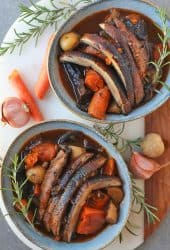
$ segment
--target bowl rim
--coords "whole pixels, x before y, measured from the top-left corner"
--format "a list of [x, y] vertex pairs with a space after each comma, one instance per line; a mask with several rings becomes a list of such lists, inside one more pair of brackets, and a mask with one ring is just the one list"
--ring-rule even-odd
[[[86, 130], [82, 132], [86, 134], [90, 131], [90, 137], [97, 141], [100, 139], [99, 143], [105, 144], [106, 150], [114, 153], [112, 154], [116, 159], [119, 164], [119, 171], [122, 178], [122, 171], [124, 172], [123, 177], [124, 181], [126, 175], [126, 183], [123, 184], [126, 186], [126, 204], [123, 200], [121, 206], [125, 214], [121, 223], [121, 229], [116, 231], [116, 235], [111, 241], [102, 243], [102, 246], [95, 248], [96, 249], [102, 249], [111, 244], [120, 233], [125, 225], [128, 219], [130, 213], [131, 205], [131, 180], [126, 163], [124, 161], [121, 155], [112, 144], [107, 141], [103, 136], [97, 133], [95, 129], [81, 123], [68, 120], [60, 119], [55, 120], [50, 120], [39, 123], [28, 128], [18, 135], [13, 141], [9, 147], [3, 160], [1, 171], [0, 182], [1, 188], [3, 184], [3, 179], [6, 178], [2, 175], [4, 163], [9, 160], [9, 155], [11, 155], [10, 151], [14, 148], [20, 137], [25, 136], [27, 132], [29, 133], [34, 129], [38, 129], [42, 126], [47, 126], [53, 123], [58, 123], [70, 125], [75, 126], [74, 128], [69, 128], [72, 130], [79, 129]], [[6, 215], [5, 219], [12, 230], [15, 234], [24, 244], [33, 249], [52, 249], [50, 248], [43, 248], [38, 241], [37, 243], [36, 236], [33, 239], [24, 232], [22, 232], [20, 227], [16, 221], [12, 217], [8, 212], [9, 211], [4, 199], [5, 199], [5, 193], [0, 189], [0, 207], [3, 215]], [[71, 245], [76, 249], [80, 249], [74, 247], [74, 243], [69, 243], [69, 248]], [[46, 132], [55, 129], [50, 129], [44, 128]], [[37, 131], [33, 136], [33, 137], [37, 134], [42, 133]], [[80, 242], [81, 246], [87, 242]], [[25, 221], [26, 227], [30, 227], [29, 226]], [[93, 238], [97, 241], [97, 236]], [[62, 250], [68, 248], [63, 247]], [[55, 128], [60, 130], [62, 128]], [[101, 232], [98, 236], [99, 236], [103, 233]], [[88, 241], [90, 245], [91, 240]], [[41, 237], [44, 236], [43, 234], [41, 234]], [[54, 240], [50, 239], [52, 242]], [[95, 249], [91, 248], [89, 249]]]
[[[162, 87], [159, 93], [156, 93], [154, 97], [148, 102], [140, 106], [133, 110], [128, 114], [126, 115], [120, 114], [109, 114], [106, 116], [111, 117], [108, 121], [106, 117], [104, 120], [100, 120], [92, 117], [86, 113], [81, 111], [80, 109], [75, 110], [71, 108], [62, 92], [56, 87], [57, 85], [52, 76], [53, 75], [52, 64], [53, 57], [55, 45], [56, 40], [59, 40], [59, 36], [62, 31], [64, 27], [70, 23], [70, 21], [74, 20], [78, 12], [79, 13], [83, 13], [83, 11], [92, 7], [100, 5], [101, 3], [108, 2], [115, 2], [112, 0], [100, 0], [96, 2], [95, 2], [83, 7], [78, 10], [69, 18], [63, 23], [57, 32], [51, 46], [48, 58], [48, 62], [47, 69], [50, 85], [55, 95], [56, 95], [69, 111], [78, 116], [82, 119], [84, 119], [94, 123], [95, 122], [103, 124], [113, 123], [117, 123], [131, 121], [138, 119], [147, 115], [151, 113], [157, 109], [161, 106], [169, 99], [170, 95], [170, 93], [166, 87], [167, 86]], [[156, 14], [156, 9], [160, 6], [148, 0], [129, 0], [132, 2], [136, 2], [136, 1], [140, 2], [145, 5], [149, 5], [155, 12], [155, 16]], [[166, 81], [170, 78], [170, 71], [167, 76]], [[146, 14], [143, 14], [149, 17], [153, 22], [157, 22], [150, 17]], [[170, 87], [170, 82], [166, 82], [169, 87]], [[60, 81], [62, 85], [62, 83], [58, 77], [57, 81]], [[168, 17], [168, 23], [170, 20], [168, 15]], [[65, 92], [69, 95], [66, 89]], [[151, 108], [148, 106], [152, 104]], [[140, 13], [139, 9], [137, 11]], [[140, 111], [138, 112], [136, 114], [136, 111]], [[160, 26], [161, 30], [162, 26]]]

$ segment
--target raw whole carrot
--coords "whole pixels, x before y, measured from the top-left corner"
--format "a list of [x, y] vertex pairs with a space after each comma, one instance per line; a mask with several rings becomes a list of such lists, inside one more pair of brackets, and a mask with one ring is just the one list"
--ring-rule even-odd
[[29, 91], [20, 74], [19, 71], [15, 70], [13, 70], [13, 71], [9, 77], [9, 80], [11, 84], [16, 91], [20, 99], [28, 105], [30, 112], [32, 116], [35, 121], [39, 122], [44, 120], [43, 116], [38, 107], [34, 99]]
[[99, 210], [92, 208], [84, 206], [81, 213], [79, 222], [77, 228], [76, 232], [79, 234], [81, 234], [88, 235], [97, 233], [98, 231], [102, 229], [105, 223], [105, 212], [101, 210]]
[[115, 165], [115, 160], [113, 158], [109, 158], [107, 162], [104, 167], [103, 171], [104, 175], [106, 175], [110, 176], [114, 175], [116, 166]]
[[39, 99], [43, 99], [47, 92], [50, 86], [48, 75], [47, 65], [49, 52], [53, 41], [55, 36], [55, 32], [54, 34], [52, 34], [49, 40], [48, 44], [43, 61], [40, 72], [39, 77], [35, 86], [34, 91], [35, 89], [35, 94]]
[[108, 88], [106, 87], [104, 87], [104, 88], [96, 92], [92, 98], [92, 99], [89, 105], [88, 110], [88, 114], [98, 119], [104, 119], [105, 117], [106, 112], [110, 101], [111, 95], [111, 94]]
[[103, 88], [104, 86], [104, 81], [102, 77], [95, 71], [90, 69], [91, 70], [87, 70], [86, 72], [85, 81], [85, 85], [90, 89], [95, 92]]

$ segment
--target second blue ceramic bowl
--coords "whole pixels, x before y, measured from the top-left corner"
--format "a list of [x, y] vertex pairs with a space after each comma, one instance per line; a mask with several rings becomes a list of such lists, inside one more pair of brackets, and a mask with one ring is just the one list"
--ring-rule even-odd
[[30, 225], [26, 223], [22, 216], [16, 213], [13, 207], [13, 195], [12, 191], [8, 190], [3, 191], [1, 196], [1, 209], [4, 215], [9, 215], [4, 217], [13, 231], [20, 239], [25, 244], [32, 249], [36, 250], [40, 249], [47, 250], [79, 250], [83, 249], [90, 250], [98, 250], [105, 247], [115, 239], [119, 234], [122, 230], [126, 223], [128, 218], [131, 205], [131, 183], [126, 164], [125, 163], [119, 153], [115, 150], [111, 144], [107, 142], [99, 135], [92, 129], [81, 124], [76, 123], [68, 121], [57, 120], [55, 121], [48, 121], [34, 126], [28, 129], [24, 132], [19, 135], [11, 145], [7, 153], [3, 162], [2, 172], [1, 177], [1, 186], [6, 189], [9, 189], [11, 186], [11, 180], [6, 174], [6, 167], [11, 167], [11, 161], [14, 157], [14, 155], [18, 153], [24, 144], [34, 136], [44, 132], [51, 131], [59, 129], [74, 130], [82, 132], [90, 137], [95, 140], [106, 149], [110, 156], [111, 156], [116, 160], [119, 173], [121, 179], [123, 184], [124, 198], [120, 206], [119, 218], [117, 223], [114, 225], [108, 226], [99, 234], [95, 237], [87, 241], [83, 242], [67, 243], [54, 241], [53, 239], [37, 231], [34, 231]]

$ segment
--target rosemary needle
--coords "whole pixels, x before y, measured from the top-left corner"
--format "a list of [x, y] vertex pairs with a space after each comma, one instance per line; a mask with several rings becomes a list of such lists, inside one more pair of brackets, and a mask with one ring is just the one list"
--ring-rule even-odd
[[121, 128], [117, 128], [117, 125], [112, 123], [108, 125], [104, 127], [103, 127], [96, 125], [94, 125], [94, 127], [98, 133], [99, 132], [102, 135], [113, 144], [113, 146], [117, 148], [117, 150], [121, 153], [125, 152], [127, 150], [133, 151], [134, 150], [140, 150], [140, 144], [142, 140], [143, 139], [139, 138], [132, 140], [124, 139], [122, 136], [123, 133], [125, 128], [125, 124], [123, 123], [119, 125], [120, 127]]
[[159, 58], [157, 61], [152, 61], [148, 63], [153, 65], [155, 69], [155, 73], [153, 81], [153, 84], [158, 84], [158, 83], [164, 86], [165, 85], [170, 92], [170, 87], [165, 83], [162, 80], [161, 82], [162, 73], [162, 69], [170, 64], [170, 60], [168, 59], [170, 55], [170, 51], [169, 47], [168, 42], [170, 38], [170, 27], [168, 26], [168, 22], [166, 12], [167, 11], [163, 8], [158, 8], [157, 11], [160, 17], [162, 25], [162, 30], [163, 34], [158, 34], [162, 47], [162, 49], [158, 48]]
[[[14, 193], [13, 198], [13, 205], [14, 207], [17, 203], [19, 206], [20, 210], [18, 213], [23, 215], [23, 216], [32, 227], [34, 228], [34, 226], [35, 212], [33, 218], [34, 219], [30, 219], [28, 215], [33, 196], [28, 199], [27, 205], [23, 204], [22, 199], [23, 201], [23, 189], [26, 184], [28, 181], [28, 179], [25, 179], [20, 185], [17, 179], [17, 175], [22, 165], [23, 161], [19, 162], [19, 158], [17, 154], [16, 156], [15, 154], [14, 159], [12, 159], [12, 164], [10, 168], [11, 169], [6, 169], [7, 173], [6, 174], [11, 180], [12, 187], [11, 191]], [[8, 189], [2, 188], [3, 191], [10, 190]]]
[[60, 21], [66, 20], [69, 17], [84, 4], [89, 4], [94, 2], [94, 0], [79, 0], [74, 3], [70, 3], [66, 1], [60, 2], [61, 7], [57, 7], [54, 2], [53, 0], [49, 0], [51, 6], [47, 7], [43, 6], [39, 4], [35, 4], [30, 0], [30, 4], [34, 7], [31, 9], [22, 3], [19, 5], [20, 15], [19, 21], [22, 22], [27, 25], [27, 30], [23, 32], [18, 32], [18, 31], [14, 29], [15, 37], [13, 41], [8, 42], [4, 42], [0, 48], [0, 56], [1, 56], [7, 53], [13, 53], [16, 48], [19, 48], [19, 52], [21, 53], [24, 45], [31, 39], [35, 39], [35, 43], [36, 45], [40, 37], [48, 27], [53, 26], [57, 29]]

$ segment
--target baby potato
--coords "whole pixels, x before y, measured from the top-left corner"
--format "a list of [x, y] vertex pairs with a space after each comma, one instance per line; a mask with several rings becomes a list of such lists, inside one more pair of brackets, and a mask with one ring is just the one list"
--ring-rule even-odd
[[112, 203], [114, 202], [110, 202], [109, 205], [106, 216], [106, 222], [110, 224], [115, 224], [117, 222], [118, 218], [118, 212], [117, 207]]
[[73, 49], [79, 44], [80, 40], [80, 35], [74, 32], [68, 32], [70, 33], [65, 33], [60, 39], [60, 47], [61, 47], [63, 51], [68, 51]]
[[142, 151], [144, 155], [151, 158], [155, 158], [161, 156], [164, 152], [165, 148], [164, 143], [160, 135], [156, 133], [148, 133], [144, 138], [141, 144]]
[[110, 196], [115, 204], [120, 204], [123, 199], [124, 195], [122, 189], [118, 187], [109, 187], [107, 190], [108, 195]]
[[43, 182], [46, 170], [41, 166], [38, 165], [34, 167], [29, 169], [26, 171], [26, 175], [29, 181], [35, 184], [41, 184]]
[[72, 160], [74, 160], [80, 156], [81, 154], [85, 153], [86, 150], [84, 148], [76, 146], [68, 146], [71, 148], [72, 152]]

